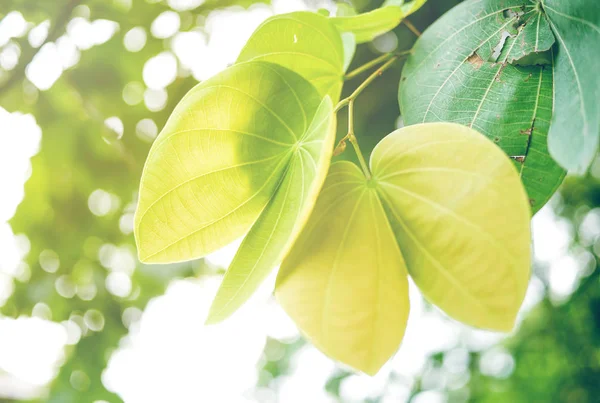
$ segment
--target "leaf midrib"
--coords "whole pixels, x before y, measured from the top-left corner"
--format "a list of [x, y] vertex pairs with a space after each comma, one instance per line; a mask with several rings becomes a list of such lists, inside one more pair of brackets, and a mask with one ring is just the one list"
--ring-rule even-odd
[[505, 59], [500, 63], [500, 66], [497, 71], [494, 75], [485, 93], [484, 93], [477, 110], [474, 115], [469, 126], [472, 128], [476, 121], [487, 98], [499, 75], [507, 66], [508, 59], [511, 53], [518, 41], [518, 35], [513, 41], [509, 49], [507, 50]]
[[522, 177], [523, 171], [528, 158], [529, 152], [531, 145], [531, 140], [534, 134], [535, 126], [535, 122], [536, 122], [539, 109], [539, 102], [541, 94], [541, 90], [542, 86], [544, 73], [543, 72], [543, 68], [539, 67], [539, 74], [540, 78], [539, 79], [537, 93], [536, 97], [536, 101], [532, 118], [532, 122], [530, 127], [531, 131], [528, 141], [525, 154], [525, 159], [521, 165], [521, 168], [519, 172], [519, 176]]
[[356, 202], [356, 204], [348, 218], [346, 227], [343, 233], [334, 258], [332, 268], [329, 274], [325, 289], [325, 294], [321, 317], [320, 332], [323, 340], [326, 340], [328, 336], [324, 330], [329, 328], [326, 325], [327, 319], [326, 315], [331, 301], [331, 283], [339, 265], [339, 261], [350, 231], [350, 229], [363, 198], [368, 189], [365, 187]]
[[549, 10], [554, 13], [558, 15], [576, 22], [578, 22], [589, 26], [595, 30], [600, 34], [600, 27], [597, 26], [590, 21], [576, 17], [560, 12], [549, 6], [543, 1], [542, 2], [543, 8]]

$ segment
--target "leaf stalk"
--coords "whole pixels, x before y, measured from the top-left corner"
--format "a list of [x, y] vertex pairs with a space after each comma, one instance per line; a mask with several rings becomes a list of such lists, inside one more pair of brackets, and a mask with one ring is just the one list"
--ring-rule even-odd
[[404, 19], [403, 22], [406, 26], [413, 34], [419, 38], [422, 34], [408, 19]]
[[[356, 75], [386, 60], [388, 60], [374, 72], [362, 83], [356, 88], [352, 94], [338, 103], [334, 111], [336, 113], [348, 105], [348, 134], [342, 138], [334, 151], [334, 155], [339, 155], [346, 149], [346, 140], [351, 143], [355, 151], [364, 174], [367, 179], [371, 179], [371, 174], [367, 163], [360, 149], [354, 130], [354, 103], [356, 99], [374, 80], [380, 76], [396, 62], [400, 56], [410, 53], [410, 51], [399, 54], [392, 53], [384, 55], [360, 67], [354, 71], [361, 70]], [[348, 75], [355, 74], [353, 72]]]
[[352, 145], [354, 149], [364, 174], [367, 179], [371, 179], [371, 173], [368, 165], [361, 151], [356, 137], [354, 133], [354, 100], [351, 100], [348, 105], [348, 134], [345, 136]]
[[354, 78], [364, 72], [394, 57], [394, 53], [386, 53], [366, 63], [350, 72], [345, 75], [344, 80], [349, 80]]

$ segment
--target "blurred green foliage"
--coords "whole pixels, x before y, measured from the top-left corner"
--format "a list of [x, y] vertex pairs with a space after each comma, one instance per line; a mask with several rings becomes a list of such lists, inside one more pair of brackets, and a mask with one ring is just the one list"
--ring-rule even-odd
[[[101, 331], [89, 330], [77, 344], [68, 348], [67, 359], [47, 393], [40, 401], [67, 403], [121, 400], [102, 386], [101, 377], [111, 352], [128, 331], [121, 316], [128, 307], [144, 308], [150, 299], [163, 293], [170, 280], [201, 275], [213, 270], [202, 262], [154, 267], [137, 264], [132, 274], [132, 294], [122, 299], [106, 291], [105, 282], [110, 270], [106, 261], [117, 253], [136, 256], [134, 238], [126, 224], [133, 212], [140, 175], [151, 141], [135, 134], [139, 120], [150, 118], [161, 128], [177, 102], [196, 82], [191, 76], [181, 76], [167, 88], [169, 101], [164, 109], [151, 113], [143, 103], [128, 105], [122, 97], [127, 83], [143, 83], [142, 72], [145, 61], [171, 46], [168, 41], [148, 36], [146, 45], [137, 53], [127, 52], [123, 45], [123, 37], [132, 27], [143, 26], [148, 31], [154, 18], [170, 8], [162, 1], [57, 0], [53, 1], [5, 0], [0, 4], [0, 19], [11, 10], [19, 10], [29, 22], [52, 21], [47, 41], [54, 41], [64, 34], [68, 21], [76, 15], [119, 22], [119, 31], [108, 42], [81, 52], [80, 62], [66, 70], [49, 91], [38, 91], [25, 77], [25, 67], [38, 50], [29, 46], [26, 36], [15, 40], [22, 50], [19, 63], [12, 71], [0, 71], [0, 106], [7, 110], [33, 114], [43, 131], [41, 150], [32, 160], [32, 174], [26, 185], [24, 199], [10, 223], [15, 234], [26, 234], [32, 246], [26, 259], [31, 272], [30, 280], [16, 283], [14, 292], [0, 312], [7, 317], [29, 316], [37, 303], [50, 306], [53, 321], [77, 320], [90, 310], [99, 310], [105, 321]], [[598, 269], [594, 269], [568, 301], [556, 305], [548, 296], [530, 313], [517, 334], [506, 341], [503, 346], [514, 357], [515, 369], [503, 379], [486, 375], [480, 371], [481, 353], [470, 353], [468, 383], [441, 388], [450, 401], [499, 402], [598, 402], [600, 393], [600, 289]], [[396, 128], [398, 119], [397, 90], [401, 67], [399, 62], [395, 67], [371, 85], [357, 102], [355, 128], [364, 152], [368, 154], [379, 140]], [[585, 212], [600, 205], [600, 181], [591, 175], [585, 178], [568, 178], [555, 205], [559, 214], [579, 226]], [[259, 386], [267, 386], [270, 380], [289, 373], [291, 356], [303, 345], [302, 341], [289, 345], [269, 338], [265, 350], [266, 356], [276, 351], [279, 359], [268, 361], [260, 369]], [[209, 0], [194, 9], [180, 12], [183, 31], [194, 29], [214, 9], [236, 5], [249, 6], [253, 0]], [[432, 0], [410, 19], [421, 31], [461, 0]], [[119, 207], [100, 217], [93, 214], [88, 206], [88, 198], [97, 188], [109, 193]], [[369, 61], [379, 54], [376, 43], [359, 46], [351, 69]], [[39, 256], [43, 251], [54, 251], [60, 258], [60, 267], [54, 274], [41, 269]], [[395, 31], [399, 50], [409, 49], [417, 38], [402, 24]], [[68, 279], [80, 292], [67, 299], [58, 293], [55, 284], [59, 278]], [[326, 388], [334, 396], [340, 396], [340, 383], [351, 374], [340, 369], [328, 382]], [[117, 115], [123, 122], [125, 136], [116, 135], [104, 123], [105, 119]], [[89, 382], [78, 389], [73, 387], [70, 374], [78, 369], [88, 376]], [[377, 7], [382, 1], [355, 0], [357, 9], [364, 11]], [[441, 367], [447, 352], [429, 358], [428, 368]], [[346, 133], [346, 117], [341, 112], [338, 139]], [[427, 383], [420, 380], [412, 392], [414, 396], [427, 388]], [[338, 158], [354, 159], [354, 153], [347, 152]], [[352, 80], [344, 91], [347, 96], [354, 86]], [[583, 248], [576, 237], [572, 248]], [[594, 244], [583, 246], [593, 252]], [[397, 382], [393, 373], [388, 382]]]

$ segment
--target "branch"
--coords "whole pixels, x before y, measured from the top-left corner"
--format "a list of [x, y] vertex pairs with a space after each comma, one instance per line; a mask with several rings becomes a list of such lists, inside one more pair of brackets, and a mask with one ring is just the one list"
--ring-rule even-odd
[[[393, 55], [389, 60], [373, 73], [360, 85], [356, 89], [352, 94], [338, 103], [334, 111], [337, 112], [354, 100], [361, 94], [363, 90], [371, 84], [374, 80], [380, 76], [399, 59], [400, 55]], [[410, 52], [405, 52], [406, 55]]]
[[366, 71], [391, 59], [395, 57], [399, 57], [406, 56], [412, 53], [412, 49], [407, 51], [395, 52], [386, 53], [382, 55], [377, 58], [370, 61], [348, 73], [344, 76], [344, 80], [350, 80], [361, 74]]
[[38, 49], [28, 47], [28, 51], [22, 55], [19, 65], [14, 70], [12, 75], [4, 82], [0, 86], [0, 95], [6, 92], [24, 77], [26, 68], [45, 44], [57, 40], [63, 33], [73, 11], [75, 8], [85, 0], [70, 0], [62, 9], [56, 17], [56, 21], [43, 42]]
[[419, 38], [422, 34], [408, 19], [405, 19], [402, 21], [406, 26], [413, 34]]
[[373, 67], [378, 65], [394, 57], [394, 53], [386, 53], [377, 58], [370, 61], [352, 71], [348, 73], [344, 76], [344, 80], [349, 80], [357, 76]]
[[[400, 55], [394, 55], [392, 54], [384, 64], [367, 78], [352, 94], [338, 103], [334, 111], [337, 112], [346, 106], [348, 106], [348, 132], [346, 136], [341, 139], [334, 151], [334, 155], [339, 155], [346, 149], [346, 141], [349, 141], [352, 145], [358, 158], [364, 174], [367, 179], [371, 179], [371, 174], [367, 163], [361, 151], [356, 137], [354, 131], [354, 103], [356, 99], [362, 92], [366, 88], [378, 77], [380, 76], [400, 58]], [[379, 58], [375, 60], [379, 62], [384, 58]], [[371, 63], [366, 64], [371, 68]]]

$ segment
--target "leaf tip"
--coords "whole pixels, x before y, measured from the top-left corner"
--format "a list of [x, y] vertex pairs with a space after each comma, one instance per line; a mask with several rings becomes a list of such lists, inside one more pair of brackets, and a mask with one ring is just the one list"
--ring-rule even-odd
[[493, 330], [503, 333], [510, 333], [515, 329], [516, 323], [516, 315], [510, 318], [506, 318], [505, 320], [499, 321], [496, 328], [492, 329]]
[[164, 253], [161, 253], [161, 251], [156, 251], [155, 248], [149, 248], [141, 242], [136, 238], [136, 246], [138, 259], [141, 263], [146, 264], [167, 264], [179, 262], [177, 260], [170, 258], [165, 257]]
[[204, 322], [205, 326], [213, 325], [217, 325], [223, 322], [231, 316], [236, 310], [226, 309], [227, 305], [223, 306], [222, 304], [216, 305], [218, 304], [217, 300], [218, 294], [213, 301], [209, 310], [207, 317]]
[[516, 326], [517, 321], [517, 317], [518, 311], [515, 311], [514, 314], [498, 315], [494, 315], [488, 316], [485, 320], [481, 318], [475, 321], [460, 321], [476, 328], [477, 328], [494, 332], [505, 333], [505, 334], [512, 333]]
[[204, 322], [204, 325], [207, 326], [215, 325], [220, 324], [223, 320], [223, 318], [218, 315], [214, 314], [211, 309], [208, 316]]
[[137, 233], [135, 237], [136, 241], [136, 247], [137, 251], [138, 259], [141, 263], [148, 264], [161, 263], [165, 263], [156, 258], [157, 254], [150, 251], [144, 245], [141, 241]]
[[137, 241], [138, 260], [142, 263], [143, 263], [147, 264], [152, 263], [151, 258], [151, 254], [145, 251], [143, 247], [139, 244], [139, 241]]
[[362, 370], [366, 375], [373, 377], [377, 375], [383, 366], [383, 364], [379, 365], [370, 365]]

